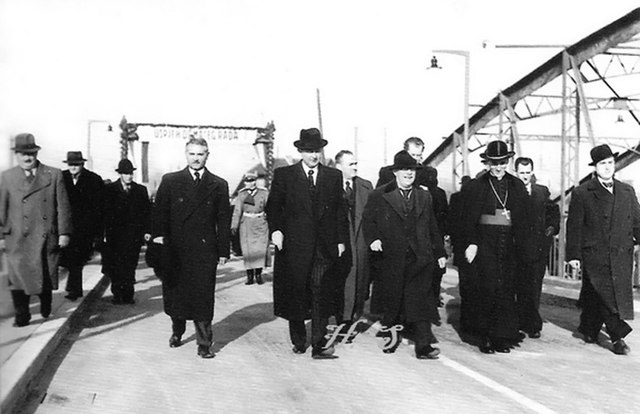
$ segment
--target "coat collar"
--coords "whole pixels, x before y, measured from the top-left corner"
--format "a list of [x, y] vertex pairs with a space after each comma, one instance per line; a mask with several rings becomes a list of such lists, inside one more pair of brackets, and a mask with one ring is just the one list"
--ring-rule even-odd
[[[50, 185], [52, 180], [52, 170], [47, 166], [41, 163], [39, 163], [37, 168], [37, 172], [34, 180], [24, 195], [25, 198], [38, 191]], [[20, 174], [21, 172], [24, 178], [24, 171], [20, 168]]]
[[[404, 219], [404, 214], [403, 201], [399, 193], [397, 185], [395, 179], [383, 187], [383, 199], [385, 199], [399, 216]], [[416, 210], [416, 215], [419, 216], [423, 212], [427, 199], [426, 191], [414, 185], [413, 187], [414, 207]]]

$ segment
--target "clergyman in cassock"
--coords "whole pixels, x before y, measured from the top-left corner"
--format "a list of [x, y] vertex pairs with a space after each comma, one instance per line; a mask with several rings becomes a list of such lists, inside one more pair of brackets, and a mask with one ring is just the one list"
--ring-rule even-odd
[[347, 203], [350, 235], [350, 242], [347, 246], [346, 252], [338, 260], [335, 265], [336, 279], [338, 283], [336, 294], [336, 322], [348, 325], [356, 321], [363, 315], [365, 303], [369, 296], [369, 248], [364, 238], [362, 222], [364, 209], [373, 187], [371, 182], [358, 176], [358, 165], [357, 160], [351, 151], [342, 150], [335, 156], [336, 168], [342, 172], [344, 197]]
[[607, 144], [594, 147], [591, 151], [592, 162], [588, 165], [594, 166], [594, 177], [576, 188], [572, 191], [567, 222], [566, 259], [573, 268], [582, 270], [582, 286], [578, 303], [582, 309], [578, 331], [584, 335], [585, 342], [594, 343], [598, 341], [599, 332], [604, 324], [613, 346], [613, 353], [621, 355], [629, 354], [630, 350], [624, 339], [633, 329], [626, 321], [634, 318], [632, 278], [634, 241], [640, 241], [640, 207], [633, 187], [614, 178], [615, 155]]
[[[374, 283], [379, 285], [378, 291], [382, 296], [383, 317], [382, 323], [386, 328], [400, 323], [413, 330], [416, 358], [421, 359], [436, 359], [440, 351], [430, 345], [435, 339], [431, 329], [431, 324], [439, 319], [432, 283], [434, 261], [442, 268], [446, 265], [446, 255], [433, 210], [431, 195], [420, 187], [415, 185], [416, 171], [420, 167], [405, 150], [395, 154], [393, 168], [395, 180], [373, 191], [365, 208], [363, 222], [364, 236], [371, 250], [382, 253], [380, 273]], [[396, 347], [384, 348], [385, 352], [394, 352]]]
[[245, 188], [241, 189], [234, 202], [231, 229], [234, 234], [239, 232], [239, 237], [247, 279], [245, 284], [250, 285], [254, 283], [263, 284], [262, 271], [266, 265], [269, 245], [269, 233], [265, 210], [268, 197], [268, 189], [257, 187], [257, 174], [249, 171], [244, 178]]
[[508, 161], [514, 154], [503, 141], [491, 141], [481, 156], [488, 165], [489, 172], [481, 175], [464, 186], [462, 190], [462, 196], [465, 201], [463, 216], [463, 231], [466, 245], [465, 256], [468, 262], [476, 262], [478, 295], [477, 322], [478, 326], [474, 329], [481, 337], [479, 348], [482, 353], [492, 354], [496, 352], [508, 353], [513, 345], [520, 340], [518, 319], [515, 299], [517, 254], [526, 262], [524, 246], [528, 243], [526, 208], [527, 193], [524, 184], [516, 177], [506, 172]]
[[162, 270], [164, 310], [172, 319], [172, 333], [169, 340], [169, 347], [181, 347], [182, 337], [186, 330], [186, 320], [194, 320], [198, 356], [208, 359], [216, 356], [210, 348], [213, 342], [212, 321], [213, 317], [217, 266], [227, 263], [230, 252], [231, 211], [227, 181], [213, 174], [205, 167], [209, 152], [207, 140], [192, 137], [186, 142], [185, 153], [188, 166], [182, 170], [164, 175], [156, 195], [152, 226], [153, 243], [162, 244], [170, 259], [165, 265], [171, 268]]
[[343, 180], [339, 170], [325, 166], [320, 163], [322, 149], [327, 143], [317, 128], [301, 129], [300, 139], [294, 142], [302, 159], [299, 163], [276, 169], [267, 206], [267, 214], [272, 240], [276, 247], [273, 282], [275, 315], [288, 320], [290, 337], [295, 355], [306, 352], [306, 336], [305, 319], [311, 319], [311, 334], [312, 357], [318, 359], [334, 359], [334, 348], [326, 339], [328, 319], [335, 311], [335, 275], [330, 270], [336, 261], [344, 252], [349, 241], [348, 214], [342, 188]]

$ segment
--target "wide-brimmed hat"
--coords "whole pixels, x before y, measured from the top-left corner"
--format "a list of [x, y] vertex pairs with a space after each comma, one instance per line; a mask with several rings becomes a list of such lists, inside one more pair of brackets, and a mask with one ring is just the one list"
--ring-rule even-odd
[[121, 174], [130, 174], [136, 169], [131, 162], [127, 159], [123, 159], [118, 162], [118, 167], [115, 171]]
[[396, 170], [411, 169], [416, 170], [422, 168], [422, 165], [418, 164], [414, 158], [413, 158], [407, 151], [403, 150], [394, 155], [394, 163], [391, 167], [392, 170]]
[[88, 160], [84, 159], [81, 151], [68, 151], [67, 154], [67, 159], [62, 162], [66, 163], [71, 166], [74, 165], [79, 165]]
[[322, 138], [321, 132], [316, 128], [311, 128], [307, 129], [302, 129], [300, 132], [300, 139], [294, 142], [294, 146], [300, 150], [305, 150], [309, 151], [318, 150], [322, 148], [327, 145], [328, 141]]
[[479, 156], [487, 161], [498, 161], [507, 159], [513, 157], [515, 154], [515, 152], [509, 150], [507, 145], [504, 141], [496, 140], [488, 143], [484, 153]]
[[14, 143], [15, 146], [11, 149], [15, 152], [34, 153], [40, 150], [42, 148], [36, 144], [34, 135], [30, 133], [22, 133], [15, 136]]
[[607, 144], [603, 144], [595, 147], [591, 150], [590, 154], [593, 161], [588, 165], [595, 166], [599, 162], [605, 159], [612, 157], [616, 158], [619, 152], [613, 153], [611, 149]]

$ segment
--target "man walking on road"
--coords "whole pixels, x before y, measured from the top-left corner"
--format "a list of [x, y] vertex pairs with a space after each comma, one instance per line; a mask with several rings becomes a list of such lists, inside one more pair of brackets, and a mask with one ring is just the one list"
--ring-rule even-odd
[[[371, 250], [382, 254], [379, 278], [373, 282], [379, 286], [378, 291], [382, 295], [383, 325], [388, 328], [398, 323], [405, 324], [413, 330], [416, 356], [419, 359], [436, 359], [440, 351], [430, 345], [434, 339], [430, 324], [439, 320], [432, 282], [434, 263], [440, 268], [444, 268], [446, 261], [446, 255], [433, 210], [430, 193], [415, 185], [416, 171], [419, 167], [405, 150], [395, 154], [393, 168], [396, 179], [372, 192], [364, 212], [363, 225], [365, 239]], [[383, 352], [393, 352], [397, 347], [388, 347]]]
[[528, 231], [531, 240], [524, 248], [531, 250], [527, 256], [532, 260], [528, 262], [520, 260], [517, 269], [516, 300], [518, 311], [520, 330], [524, 332], [531, 338], [540, 338], [543, 323], [539, 311], [540, 300], [543, 279], [545, 274], [552, 238], [559, 230], [560, 214], [558, 205], [550, 201], [550, 194], [547, 187], [532, 182], [534, 163], [530, 158], [520, 157], [515, 160], [516, 174], [525, 185], [528, 193], [527, 203]]
[[103, 259], [103, 271], [111, 280], [112, 302], [117, 305], [135, 303], [134, 296], [135, 273], [142, 244], [150, 239], [150, 203], [146, 187], [133, 181], [133, 164], [128, 159], [124, 159], [119, 162], [117, 170], [121, 178], [107, 185], [105, 189], [104, 205], [105, 219], [105, 243], [102, 255]]
[[169, 341], [170, 348], [181, 346], [181, 339], [186, 329], [186, 320], [193, 320], [195, 325], [198, 357], [211, 359], [215, 356], [211, 348], [213, 340], [212, 325], [217, 266], [227, 263], [230, 252], [231, 213], [227, 181], [209, 172], [205, 167], [209, 152], [207, 141], [200, 138], [190, 138], [186, 145], [187, 168], [164, 176], [157, 191], [153, 216], [153, 241], [164, 245], [170, 256], [170, 268], [164, 272], [163, 289], [164, 307], [172, 322], [172, 334]]
[[640, 242], [640, 207], [633, 187], [614, 179], [615, 155], [607, 144], [594, 147], [591, 151], [592, 162], [588, 165], [594, 166], [595, 174], [592, 179], [573, 190], [568, 213], [566, 255], [569, 264], [576, 270], [582, 270], [582, 288], [580, 294], [579, 303], [582, 309], [578, 331], [583, 334], [585, 342], [590, 343], [597, 342], [600, 330], [604, 322], [613, 346], [613, 352], [620, 355], [628, 354], [630, 349], [623, 339], [633, 330], [624, 320], [634, 318], [632, 280], [634, 239]]
[[327, 143], [317, 128], [301, 129], [300, 139], [294, 142], [303, 161], [293, 165], [276, 169], [267, 208], [267, 216], [272, 240], [276, 247], [273, 284], [274, 292], [274, 314], [288, 320], [290, 337], [295, 355], [306, 352], [306, 338], [305, 319], [311, 318], [312, 336], [312, 357], [318, 359], [334, 358], [334, 347], [327, 344], [326, 338], [328, 319], [335, 311], [335, 274], [329, 270], [344, 252], [349, 241], [349, 234], [346, 202], [343, 196], [343, 182], [341, 173], [337, 170], [320, 164], [321, 150]]
[[72, 222], [74, 230], [69, 246], [62, 250], [61, 265], [67, 268], [69, 273], [66, 286], [67, 294], [66, 298], [72, 301], [83, 296], [83, 267], [93, 254], [94, 248], [102, 242], [103, 236], [103, 218], [102, 214], [104, 189], [103, 179], [97, 174], [86, 169], [84, 165], [86, 160], [80, 151], [68, 151], [67, 159], [62, 162], [68, 163], [68, 169], [62, 172], [64, 184], [68, 194], [72, 212]]
[[347, 246], [346, 252], [338, 260], [335, 266], [336, 278], [338, 285], [336, 293], [337, 307], [337, 323], [345, 323], [349, 326], [363, 315], [365, 301], [369, 298], [369, 250], [362, 231], [362, 220], [364, 209], [373, 188], [371, 182], [357, 176], [358, 163], [353, 153], [344, 149], [335, 156], [336, 168], [342, 172], [344, 196], [347, 204], [350, 236], [350, 242]]
[[31, 318], [29, 307], [30, 295], [40, 295], [40, 313], [45, 319], [51, 314], [52, 290], [58, 289], [58, 268], [60, 249], [69, 245], [69, 236], [72, 232], [71, 210], [60, 170], [40, 163], [37, 157], [41, 147], [36, 145], [34, 136], [28, 132], [16, 136], [14, 149], [18, 165], [2, 173], [0, 184], [0, 249], [6, 249], [8, 262], [8, 276], [15, 313], [14, 326], [19, 327], [28, 325]]

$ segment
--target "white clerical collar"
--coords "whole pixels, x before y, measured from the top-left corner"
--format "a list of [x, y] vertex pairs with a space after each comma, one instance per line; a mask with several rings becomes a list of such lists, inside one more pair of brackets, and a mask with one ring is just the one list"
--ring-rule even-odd
[[[188, 169], [191, 176], [194, 181], [196, 179], [195, 174], [196, 170], [195, 170], [190, 167]], [[206, 172], [206, 167], [196, 171], [200, 172], [199, 173], [200, 177], [201, 180]]]

